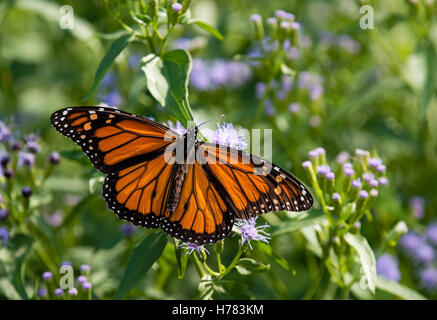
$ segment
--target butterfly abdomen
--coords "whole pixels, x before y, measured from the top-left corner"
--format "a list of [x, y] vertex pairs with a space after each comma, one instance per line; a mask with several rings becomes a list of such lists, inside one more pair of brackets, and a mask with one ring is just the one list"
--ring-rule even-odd
[[177, 205], [178, 205], [182, 189], [184, 181], [188, 171], [188, 164], [175, 164], [174, 171], [173, 181], [171, 182], [168, 200], [167, 205], [167, 209], [169, 213], [173, 213], [176, 209]]

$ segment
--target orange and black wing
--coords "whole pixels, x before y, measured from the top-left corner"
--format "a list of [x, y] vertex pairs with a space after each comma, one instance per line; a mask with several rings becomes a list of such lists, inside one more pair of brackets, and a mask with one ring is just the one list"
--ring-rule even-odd
[[291, 211], [304, 211], [308, 210], [312, 207], [313, 201], [311, 194], [303, 184], [290, 174], [278, 166], [258, 157], [224, 146], [208, 143], [204, 143], [199, 146], [199, 154], [204, 155], [206, 160], [203, 166], [217, 188], [223, 191], [222, 194], [227, 203], [231, 205], [235, 217], [242, 219], [248, 219], [267, 212], [284, 210]]
[[136, 164], [119, 171], [111, 173], [106, 177], [103, 187], [103, 195], [110, 209], [114, 211], [119, 218], [147, 228], [156, 228], [160, 226], [166, 210], [170, 184], [173, 174], [174, 163], [167, 163], [164, 154], [153, 159]]
[[182, 188], [178, 204], [173, 213], [166, 213], [161, 225], [162, 229], [171, 236], [186, 242], [194, 243], [201, 245], [213, 243], [225, 238], [230, 232], [233, 226], [234, 218], [229, 205], [225, 203], [220, 192], [213, 184], [200, 164], [198, 162], [189, 165], [185, 179]]
[[158, 227], [166, 206], [167, 197], [173, 174], [173, 164], [165, 159], [167, 147], [177, 139], [177, 134], [159, 123], [115, 109], [96, 106], [98, 107], [75, 107], [63, 109], [56, 112], [51, 116], [51, 122], [58, 131], [78, 144], [90, 159], [95, 167], [102, 172], [107, 174], [103, 188], [103, 195], [109, 207], [120, 218], [145, 227], [154, 228]]
[[98, 170], [104, 173], [116, 172], [138, 163], [155, 158], [164, 152], [165, 148], [177, 138], [177, 134], [166, 127], [154, 121], [115, 109], [103, 107], [72, 107], [59, 110], [52, 114], [51, 122], [58, 132], [70, 138], [79, 145]]

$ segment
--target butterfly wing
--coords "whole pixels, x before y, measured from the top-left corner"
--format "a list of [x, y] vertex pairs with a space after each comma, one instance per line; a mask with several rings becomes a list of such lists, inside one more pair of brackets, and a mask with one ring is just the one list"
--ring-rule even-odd
[[226, 237], [230, 232], [233, 226], [234, 218], [230, 209], [229, 205], [225, 203], [219, 191], [212, 183], [203, 169], [200, 163], [196, 162], [193, 164], [189, 164], [186, 176], [182, 187], [178, 205], [173, 213], [167, 213], [161, 225], [163, 230], [170, 235], [185, 242], [195, 243], [201, 245], [216, 242]]
[[152, 159], [162, 154], [167, 146], [177, 138], [177, 134], [166, 127], [154, 121], [115, 109], [96, 106], [98, 107], [74, 107], [62, 109], [52, 114], [51, 122], [57, 131], [71, 139], [80, 146], [96, 168], [103, 173], [115, 172], [144, 161], [146, 159]]
[[267, 212], [284, 210], [291, 211], [303, 211], [308, 210], [312, 207], [313, 199], [309, 191], [303, 184], [290, 174], [278, 166], [260, 158], [229, 147], [208, 143], [202, 143], [199, 147], [200, 153], [203, 154], [206, 160], [203, 166], [205, 170], [216, 184], [216, 187], [222, 190], [223, 197], [227, 199], [227, 203], [232, 204], [234, 215], [240, 219], [248, 219]]
[[57, 111], [51, 117], [51, 122], [58, 131], [78, 144], [90, 159], [95, 167], [102, 172], [107, 174], [103, 188], [103, 195], [109, 207], [120, 218], [145, 227], [154, 228], [158, 227], [161, 218], [165, 211], [168, 192], [173, 173], [173, 163], [166, 161], [166, 152], [171, 152], [171, 142], [177, 139], [177, 134], [166, 127], [154, 121], [115, 109], [102, 107], [73, 107]]

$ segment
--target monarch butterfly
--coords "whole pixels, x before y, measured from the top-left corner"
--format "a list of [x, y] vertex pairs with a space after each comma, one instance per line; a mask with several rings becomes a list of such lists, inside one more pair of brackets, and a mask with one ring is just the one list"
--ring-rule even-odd
[[71, 139], [80, 146], [96, 168], [107, 175], [103, 187], [103, 196], [108, 206], [119, 218], [147, 228], [161, 228], [169, 235], [180, 240], [201, 245], [216, 242], [225, 238], [231, 231], [235, 218], [248, 219], [267, 212], [284, 210], [293, 211], [309, 210], [313, 203], [313, 198], [305, 186], [290, 174], [279, 167], [256, 156], [228, 147], [198, 140], [198, 126], [191, 127], [184, 135], [180, 135], [160, 123], [116, 109], [96, 106], [62, 108], [51, 115], [51, 122], [58, 132]]

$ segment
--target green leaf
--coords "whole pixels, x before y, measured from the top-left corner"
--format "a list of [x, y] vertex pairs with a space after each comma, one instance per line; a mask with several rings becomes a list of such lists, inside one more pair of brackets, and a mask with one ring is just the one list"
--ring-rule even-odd
[[298, 218], [285, 221], [273, 228], [272, 236], [276, 236], [285, 233], [294, 232], [307, 227], [317, 224], [319, 224], [325, 219], [323, 211], [319, 209], [314, 209], [302, 218], [300, 215]]
[[187, 268], [188, 254], [184, 254], [184, 250], [179, 249], [177, 245], [175, 245], [175, 252], [177, 263], [178, 277], [179, 279], [183, 279], [185, 275], [186, 269]]
[[23, 234], [19, 234], [14, 237], [12, 243], [16, 250], [16, 254], [21, 251], [21, 255], [16, 256], [15, 269], [13, 274], [12, 283], [15, 288], [22, 299], [27, 300], [30, 299], [25, 289], [24, 280], [24, 271], [26, 266], [26, 262], [29, 255], [32, 249], [33, 243], [33, 239]]
[[198, 19], [195, 18], [188, 21], [189, 24], [194, 24], [199, 27], [205, 31], [209, 33], [219, 40], [222, 41], [224, 38], [222, 34], [219, 31], [209, 24]]
[[376, 287], [380, 290], [387, 292], [402, 299], [409, 300], [426, 300], [426, 298], [419, 293], [403, 285], [380, 276], [377, 276]]
[[282, 63], [281, 66], [281, 72], [285, 75], [292, 76], [294, 77], [296, 75], [296, 71], [287, 66], [285, 63]]
[[435, 91], [435, 86], [437, 77], [436, 72], [437, 74], [437, 53], [431, 41], [427, 46], [425, 51], [426, 57], [426, 72], [427, 70], [425, 81], [421, 98], [421, 117], [423, 120], [426, 116], [426, 112], [432, 97]]
[[88, 166], [90, 165], [90, 161], [87, 158], [85, 154], [85, 153], [78, 149], [74, 149], [70, 150], [64, 150], [59, 152], [62, 158], [65, 158], [70, 160], [75, 161], [81, 164], [81, 165]]
[[[153, 54], [148, 55], [142, 59], [142, 69], [146, 75], [147, 83], [147, 87], [151, 94], [162, 106], [166, 108], [186, 127], [188, 121], [193, 121], [193, 116], [188, 104], [188, 82], [191, 69], [191, 57], [186, 50], [177, 49], [166, 53], [162, 58]], [[185, 106], [180, 102], [184, 100]]]
[[344, 237], [347, 243], [353, 247], [357, 251], [364, 274], [367, 280], [368, 286], [372, 293], [375, 293], [376, 281], [376, 263], [374, 254], [370, 246], [367, 241], [364, 237], [360, 235], [355, 235], [350, 233], [346, 233]]
[[128, 262], [125, 272], [118, 289], [113, 299], [123, 299], [129, 292], [140, 280], [150, 268], [153, 264], [161, 255], [167, 243], [167, 236], [162, 232], [155, 232], [145, 237], [141, 244], [135, 248]]
[[237, 271], [242, 275], [250, 275], [254, 273], [257, 273], [270, 270], [270, 265], [268, 264], [266, 265], [259, 262], [255, 260], [248, 258], [243, 258], [238, 261], [238, 262], [236, 266]]
[[210, 275], [206, 275], [201, 278], [201, 279], [199, 283], [198, 290], [198, 295], [200, 299], [205, 300], [211, 300], [214, 293], [214, 284]]
[[114, 41], [100, 63], [96, 72], [92, 86], [83, 100], [83, 101], [88, 100], [95, 90], [96, 90], [109, 68], [122, 51], [125, 49], [129, 42], [133, 39], [134, 35], [130, 34], [123, 33], [119, 38]]

